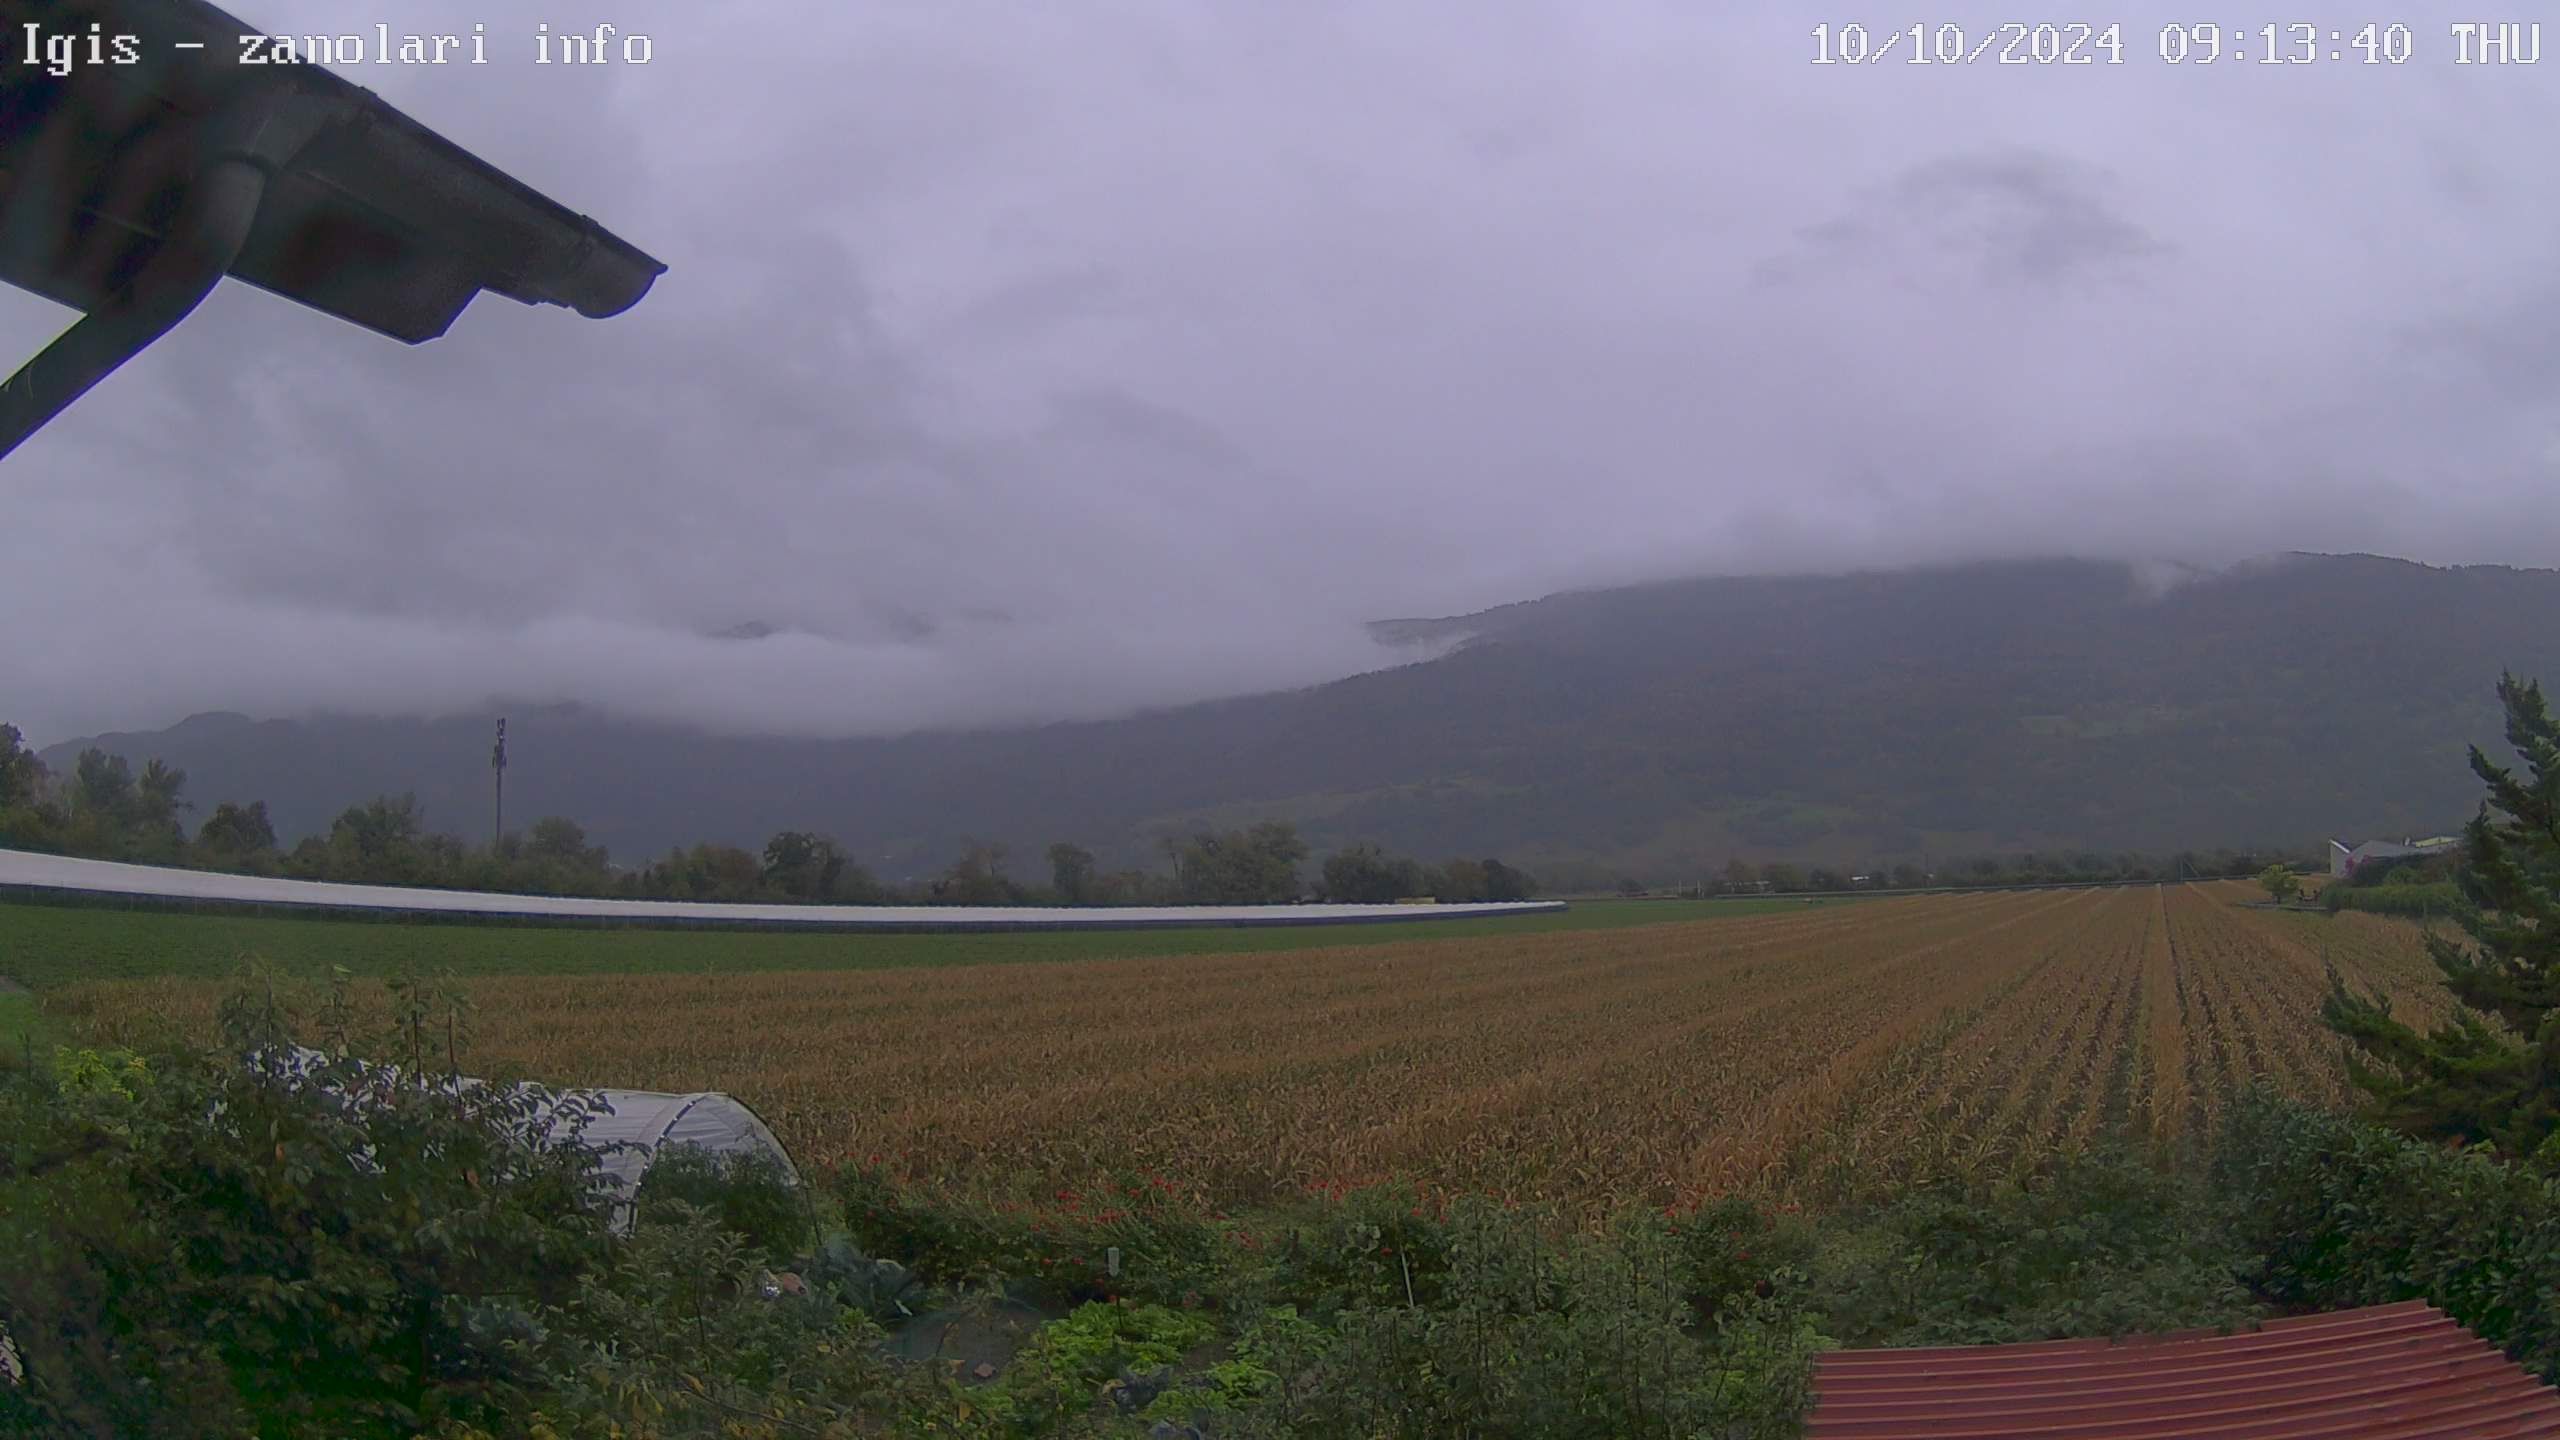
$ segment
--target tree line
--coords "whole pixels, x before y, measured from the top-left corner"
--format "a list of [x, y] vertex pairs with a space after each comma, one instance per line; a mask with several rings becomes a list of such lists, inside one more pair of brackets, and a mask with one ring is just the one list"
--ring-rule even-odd
[[[1434, 865], [1358, 843], [1331, 853], [1309, 872], [1310, 847], [1286, 821], [1167, 837], [1159, 842], [1166, 868], [1106, 870], [1091, 850], [1068, 841], [1050, 845], [1024, 879], [1004, 845], [970, 842], [940, 873], [920, 880], [891, 882], [871, 874], [832, 836], [800, 829], [778, 832], [758, 851], [712, 841], [675, 849], [649, 863], [619, 867], [576, 821], [552, 815], [482, 846], [431, 829], [414, 795], [378, 796], [342, 811], [325, 833], [282, 847], [264, 802], [220, 802], [189, 834], [185, 773], [154, 758], [136, 772], [126, 759], [91, 747], [61, 776], [52, 775], [12, 726], [0, 724], [0, 845], [85, 857], [333, 881], [606, 898], [858, 904], [1135, 906], [1184, 904], [1383, 903], [1426, 897], [1449, 903], [1516, 901], [1536, 892], [1531, 877], [1495, 858], [1456, 858]], [[1785, 893], [2246, 877], [2296, 857], [2217, 848], [2162, 856], [2065, 851], [1960, 857], [1930, 865], [1908, 862], [1861, 867], [1732, 859], [1714, 876], [1684, 888], [1698, 894]], [[1633, 895], [1649, 888], [1629, 878], [1617, 887]]]
[[1065, 841], [1046, 848], [1046, 880], [1016, 878], [1005, 846], [972, 841], [936, 876], [894, 884], [874, 876], [830, 835], [804, 830], [778, 831], [757, 851], [712, 841], [679, 848], [638, 866], [620, 866], [572, 819], [551, 815], [481, 846], [432, 829], [414, 795], [378, 796], [343, 810], [324, 833], [281, 846], [265, 802], [221, 802], [189, 833], [185, 773], [154, 758], [136, 772], [126, 759], [91, 747], [62, 775], [53, 775], [10, 725], [0, 724], [0, 846], [91, 858], [325, 881], [600, 898], [782, 903], [1121, 906], [1196, 904], [1385, 903], [1426, 897], [1449, 903], [1528, 900], [1535, 891], [1531, 877], [1495, 858], [1455, 859], [1432, 866], [1363, 843], [1329, 854], [1309, 875], [1310, 848], [1284, 821], [1163, 838], [1167, 870], [1104, 869], [1092, 851]]
[[[2107, 855], [2087, 851], [2045, 852], [1959, 857], [1928, 866], [1907, 862], [1858, 868], [1777, 861], [1756, 864], [1740, 857], [1729, 861], [1717, 875], [1688, 888], [1695, 894], [1783, 893], [2047, 884], [2081, 884], [2253, 877], [2271, 864], [2289, 866], [2299, 862], [2297, 857], [2252, 850], [2215, 849], [2154, 856], [2129, 852]], [[1620, 886], [1631, 893], [1645, 888], [1630, 879]]]

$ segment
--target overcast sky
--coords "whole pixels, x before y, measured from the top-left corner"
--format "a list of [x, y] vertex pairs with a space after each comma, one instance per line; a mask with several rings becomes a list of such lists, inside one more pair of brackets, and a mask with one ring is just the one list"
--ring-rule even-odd
[[[2121, 66], [1819, 66], [1805, 6], [1665, 0], [835, 0], [729, 5], [628, 0], [236, 0], [253, 26], [488, 29], [491, 64], [342, 72], [671, 266], [635, 311], [602, 323], [484, 295], [442, 340], [411, 349], [235, 284], [0, 467], [0, 712], [40, 739], [169, 723], [194, 710], [451, 709], [488, 698], [575, 699], [731, 727], [842, 733], [1080, 715], [1327, 678], [1383, 663], [1359, 621], [1470, 610], [1576, 585], [1708, 571], [1810, 569], [2050, 551], [2215, 560], [2281, 549], [2370, 550], [2437, 562], [2560, 563], [2559, 33], [2545, 67], [2458, 67], [2441, 19], [2417, 27], [2409, 65], [2169, 66], [2155, 47], [2168, 10], [2126, 3]], [[539, 21], [649, 33], [648, 66], [538, 67], [518, 60]], [[0, 297], [5, 364], [36, 350], [69, 313], [12, 291]], [[1832, 21], [1994, 23], [2014, 10], [1941, 3], [1926, 14], [1846, 10]], [[751, 621], [791, 632], [752, 644], [699, 637]]]

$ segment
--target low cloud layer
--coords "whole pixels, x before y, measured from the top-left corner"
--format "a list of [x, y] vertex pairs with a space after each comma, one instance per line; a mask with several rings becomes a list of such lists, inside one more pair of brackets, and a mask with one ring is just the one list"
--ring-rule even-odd
[[[591, 14], [492, 11], [446, 0], [245, 0], [235, 10], [264, 28], [490, 29], [492, 65], [346, 71], [423, 121], [657, 255], [672, 269], [633, 313], [601, 323], [484, 296], [444, 339], [412, 350], [235, 284], [0, 468], [0, 713], [45, 739], [212, 710], [441, 710], [495, 697], [585, 700], [728, 728], [841, 733], [1060, 718], [1316, 680], [1410, 657], [1371, 647], [1362, 620], [1461, 611], [1571, 586], [1703, 571], [1831, 568], [2054, 551], [2211, 561], [2282, 549], [2369, 550], [2440, 562], [2560, 562], [2560, 282], [2548, 278], [2560, 193], [2541, 155], [2560, 100], [2535, 67], [2458, 67], [2443, 24], [2417, 25], [2409, 65], [2171, 66], [2157, 57], [2165, 10], [2126, 16], [2122, 66], [1815, 66], [1809, 11], [1626, 0], [1257, 4], [1130, 0], [713, 7], [616, 0]], [[650, 33], [648, 66], [536, 67], [515, 58], [538, 20]], [[29, 354], [69, 316], [14, 291], [0, 299], [0, 339]], [[1987, 27], [2004, 13], [1956, 5], [1944, 19]], [[753, 642], [704, 638], [749, 623], [782, 632]]]

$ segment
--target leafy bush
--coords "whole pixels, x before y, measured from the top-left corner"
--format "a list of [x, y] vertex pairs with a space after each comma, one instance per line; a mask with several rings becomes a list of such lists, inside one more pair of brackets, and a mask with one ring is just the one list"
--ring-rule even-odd
[[731, 1195], [705, 1171], [652, 1194], [649, 1223], [618, 1240], [592, 1151], [576, 1135], [587, 1097], [456, 1082], [448, 1067], [462, 1028], [407, 985], [398, 1031], [371, 1048], [404, 1055], [403, 1068], [289, 1057], [296, 1017], [287, 995], [259, 982], [225, 1005], [226, 1050], [64, 1050], [50, 1064], [0, 1072], [0, 1333], [12, 1338], [0, 1391], [0, 1435], [225, 1440], [412, 1440], [703, 1440], [851, 1431], [958, 1413], [933, 1377], [894, 1368], [879, 1351], [879, 1326], [843, 1296], [824, 1254], [806, 1293], [777, 1295], [758, 1283], [774, 1240], [729, 1228], [731, 1214], [771, 1229], [771, 1194], [751, 1184]]
[[2270, 864], [2257, 877], [2257, 883], [2263, 887], [2275, 903], [2282, 904], [2291, 900], [2301, 892], [2301, 881], [2292, 869], [2282, 864]]
[[[1044, 1207], [963, 1202], [901, 1185], [868, 1165], [837, 1177], [848, 1220], [867, 1243], [941, 1279], [999, 1283], [1078, 1300], [1116, 1294], [1119, 1304], [1088, 1304], [1043, 1330], [985, 1401], [1022, 1427], [1130, 1413], [1223, 1436], [1547, 1436], [1788, 1433], [1802, 1407], [1819, 1333], [1801, 1276], [1783, 1262], [1815, 1248], [1809, 1225], [1781, 1225], [1738, 1201], [1679, 1216], [1631, 1215], [1603, 1234], [1577, 1233], [1551, 1215], [1467, 1197], [1444, 1203], [1405, 1186], [1335, 1187], [1245, 1219], [1219, 1217], [1166, 1187], [1133, 1182], [1099, 1196], [1062, 1192]], [[1224, 1353], [1165, 1371], [1169, 1354], [1224, 1336]], [[1115, 1247], [1122, 1258], [1117, 1277], [1102, 1268]]]
[[1217, 1328], [1204, 1318], [1153, 1304], [1090, 1303], [1041, 1328], [1011, 1363], [991, 1399], [991, 1408], [1032, 1433], [1046, 1433], [1062, 1422], [1107, 1401], [1132, 1410], [1156, 1398], [1187, 1353], [1213, 1339]]
[[800, 1276], [810, 1293], [826, 1297], [847, 1308], [858, 1310], [884, 1324], [915, 1315], [914, 1301], [923, 1298], [915, 1274], [897, 1262], [864, 1255], [848, 1236], [830, 1235], [802, 1265]]
[[1288, 1324], [1252, 1331], [1254, 1367], [1270, 1374], [1254, 1433], [1295, 1436], [1538, 1437], [1792, 1434], [1807, 1392], [1812, 1357], [1825, 1343], [1793, 1277], [1782, 1272], [1766, 1293], [1738, 1297], [1703, 1325], [1688, 1301], [1694, 1283], [1671, 1225], [1659, 1216], [1633, 1215], [1605, 1234], [1553, 1234], [1491, 1205], [1455, 1206], [1443, 1231], [1447, 1264], [1435, 1274], [1428, 1303], [1354, 1304], [1322, 1326], [1281, 1311]]
[[2445, 1147], [2401, 1137], [2378, 1127], [2257, 1091], [2233, 1110], [2216, 1159], [2217, 1181], [2231, 1197], [2243, 1242], [2263, 1257], [2252, 1278], [2273, 1298], [2328, 1308], [2426, 1299], [2545, 1378], [2560, 1382], [2560, 1184], [2472, 1149]]
[[1320, 1320], [1359, 1307], [1442, 1304], [1451, 1283], [1464, 1280], [1456, 1273], [1463, 1233], [1471, 1232], [1479, 1243], [1491, 1244], [1490, 1225], [1529, 1222], [1480, 1200], [1462, 1200], [1451, 1210], [1406, 1185], [1326, 1191], [1326, 1199], [1285, 1214], [1266, 1243], [1287, 1301]]
[[2324, 887], [2319, 902], [2332, 914], [2347, 910], [2412, 918], [2445, 918], [2458, 914], [2468, 903], [2453, 882], [2405, 884], [2387, 884], [2370, 887], [2335, 885]]
[[509, 1317], [565, 1301], [608, 1244], [588, 1153], [575, 1143], [535, 1145], [537, 1099], [500, 1086], [458, 1090], [333, 1061], [308, 1073], [205, 1056], [75, 1053], [55, 1067], [0, 1078], [0, 1326], [19, 1338], [27, 1383], [0, 1398], [0, 1423], [49, 1434], [348, 1436], [405, 1433], [446, 1418], [496, 1413], [519, 1405], [541, 1377], [526, 1368]]
[[1107, 1184], [1097, 1194], [1060, 1189], [1041, 1204], [956, 1196], [898, 1182], [877, 1164], [859, 1164], [838, 1171], [833, 1186], [847, 1225], [870, 1253], [894, 1257], [928, 1281], [941, 1284], [1004, 1283], [1072, 1303], [1130, 1297], [1168, 1305], [1195, 1304], [1233, 1291], [1253, 1267], [1249, 1256], [1239, 1256], [1236, 1237], [1251, 1230], [1224, 1219], [1159, 1176], [1132, 1176]]
[[814, 1240], [815, 1217], [808, 1198], [777, 1159], [763, 1152], [713, 1152], [695, 1145], [663, 1146], [652, 1159], [635, 1200], [635, 1223], [648, 1226], [680, 1204], [715, 1213], [725, 1230], [744, 1237], [766, 1262], [778, 1264], [808, 1251]]
[[2239, 1322], [2254, 1313], [2241, 1277], [2248, 1263], [2202, 1184], [2157, 1170], [2126, 1149], [2108, 1148], [2068, 1157], [2031, 1174], [2025, 1182], [1955, 1183], [1921, 1189], [1836, 1234], [1815, 1268], [1814, 1283], [1843, 1338], [1854, 1344], [1965, 1344], [2108, 1336]]
[[817, 1293], [768, 1297], [755, 1284], [762, 1263], [748, 1239], [724, 1228], [712, 1212], [669, 1201], [654, 1222], [617, 1247], [611, 1264], [591, 1272], [538, 1353], [553, 1385], [489, 1434], [565, 1440], [704, 1440], [795, 1435], [852, 1435], [854, 1420], [927, 1414], [943, 1408], [948, 1396], [927, 1375], [899, 1370], [881, 1351], [882, 1330], [868, 1317]]
[[1674, 1212], [1668, 1217], [1672, 1234], [1682, 1253], [1690, 1288], [1689, 1301], [1700, 1317], [1715, 1317], [1740, 1297], [1758, 1294], [1777, 1272], [1809, 1272], [1827, 1242], [1817, 1225], [1798, 1215], [1778, 1215], [1741, 1197], [1729, 1197], [1694, 1209]]

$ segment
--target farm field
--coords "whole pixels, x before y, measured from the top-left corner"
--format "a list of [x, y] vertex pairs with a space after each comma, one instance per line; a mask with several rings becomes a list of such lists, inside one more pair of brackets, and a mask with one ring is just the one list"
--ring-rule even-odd
[[1490, 938], [1780, 913], [1867, 901], [1839, 900], [1578, 901], [1567, 911], [1484, 919], [1424, 920], [1371, 925], [1246, 928], [1225, 927], [1061, 933], [852, 934], [823, 932], [585, 926], [209, 913], [115, 904], [0, 902], [0, 976], [39, 991], [85, 981], [164, 975], [218, 976], [254, 955], [287, 972], [320, 975], [339, 964], [360, 975], [393, 974], [405, 968], [449, 970], [465, 976], [866, 969], [1349, 947], [1471, 937]]
[[[563, 1083], [730, 1091], [750, 1101], [805, 1160], [879, 1162], [901, 1179], [989, 1195], [1028, 1195], [1141, 1174], [1163, 1174], [1233, 1206], [1327, 1185], [1392, 1179], [1586, 1207], [1674, 1204], [1742, 1189], [1816, 1204], [1944, 1173], [2017, 1165], [2116, 1125], [2167, 1144], [2206, 1125], [2252, 1076], [2316, 1101], [2344, 1096], [2340, 1047], [2316, 1019], [2325, 960], [2419, 1016], [2441, 1004], [2415, 925], [2369, 915], [2322, 916], [2243, 908], [2254, 886], [2225, 884], [1893, 898], [1712, 921], [1242, 952], [860, 971], [485, 977], [471, 982], [476, 1062]], [[50, 998], [60, 1022], [102, 1037], [154, 1020], [209, 1028], [218, 984], [165, 979], [66, 988]]]

